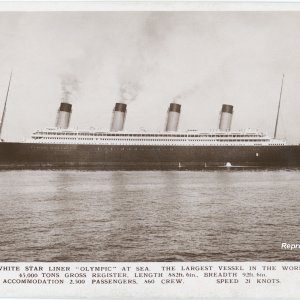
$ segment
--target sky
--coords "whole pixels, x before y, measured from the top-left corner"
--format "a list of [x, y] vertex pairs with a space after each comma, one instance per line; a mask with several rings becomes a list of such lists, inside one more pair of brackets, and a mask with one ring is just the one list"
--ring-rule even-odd
[[285, 73], [278, 132], [278, 137], [287, 139], [289, 143], [300, 143], [300, 127], [298, 123], [300, 112], [300, 12], [148, 12], [0, 12], [0, 113], [3, 108], [10, 73], [13, 69], [13, 74], [2, 137], [7, 141], [21, 141], [29, 137], [37, 129], [54, 126], [58, 109], [62, 99], [73, 104], [73, 109], [70, 127], [109, 129], [115, 101], [128, 103], [125, 131], [159, 131], [164, 129], [167, 110], [170, 102], [175, 101], [182, 105], [179, 130], [184, 131], [191, 129], [207, 130], [217, 128], [222, 103], [234, 105], [232, 129], [257, 129], [273, 136], [282, 77]]

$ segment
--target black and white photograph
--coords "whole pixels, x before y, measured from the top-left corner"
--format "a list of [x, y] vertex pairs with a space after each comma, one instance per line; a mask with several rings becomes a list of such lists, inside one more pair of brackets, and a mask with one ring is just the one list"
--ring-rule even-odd
[[300, 11], [9, 11], [0, 11], [0, 232], [0, 262], [300, 262], [299, 222], [300, 208]]

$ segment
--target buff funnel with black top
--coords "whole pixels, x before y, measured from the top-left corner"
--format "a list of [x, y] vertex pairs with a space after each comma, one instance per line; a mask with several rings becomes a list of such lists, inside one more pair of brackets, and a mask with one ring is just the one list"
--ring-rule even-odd
[[179, 122], [180, 115], [181, 109], [181, 105], [176, 103], [170, 103], [169, 110], [168, 108], [168, 113], [166, 127], [165, 131], [177, 131]]
[[229, 131], [231, 130], [231, 126], [233, 111], [233, 106], [231, 105], [223, 104], [220, 116], [219, 130], [222, 131]]
[[67, 129], [69, 126], [71, 115], [72, 110], [72, 106], [70, 103], [62, 102], [61, 102], [57, 117], [56, 123], [56, 127], [62, 129]]
[[127, 105], [123, 103], [116, 103], [113, 111], [113, 115], [111, 124], [111, 128], [110, 130], [114, 132], [118, 131], [122, 131], [124, 127], [126, 116], [127, 111], [126, 109]]

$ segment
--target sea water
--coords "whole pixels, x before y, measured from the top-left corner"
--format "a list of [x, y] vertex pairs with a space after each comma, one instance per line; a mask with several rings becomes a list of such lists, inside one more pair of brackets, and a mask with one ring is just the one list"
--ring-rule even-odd
[[236, 171], [232, 170], [210, 171], [109, 171], [41, 170], [27, 171], [0, 171], [0, 261], [47, 261], [51, 262], [70, 261], [258, 261], [300, 260], [300, 249], [286, 250], [281, 248], [281, 243], [300, 243], [300, 170], [268, 170]]

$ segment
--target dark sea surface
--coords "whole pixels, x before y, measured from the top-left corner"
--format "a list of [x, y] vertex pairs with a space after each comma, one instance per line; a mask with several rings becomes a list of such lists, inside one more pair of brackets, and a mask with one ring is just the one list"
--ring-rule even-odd
[[64, 170], [26, 171], [0, 171], [0, 261], [186, 261], [300, 261], [300, 249], [289, 251], [281, 249], [281, 243], [300, 243], [300, 170], [206, 171], [86, 171]]

